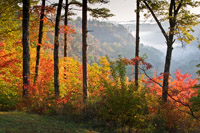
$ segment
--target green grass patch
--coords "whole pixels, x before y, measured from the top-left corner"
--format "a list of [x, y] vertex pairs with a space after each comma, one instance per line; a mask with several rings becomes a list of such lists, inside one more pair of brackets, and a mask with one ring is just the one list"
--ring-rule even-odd
[[27, 132], [27, 133], [34, 132], [42, 132], [69, 133], [93, 133], [97, 132], [93, 130], [87, 125], [84, 125], [84, 123], [76, 123], [72, 121], [68, 120], [64, 120], [63, 116], [48, 116], [32, 114], [29, 114], [21, 112], [0, 112], [0, 133], [9, 132], [18, 132], [22, 133]]

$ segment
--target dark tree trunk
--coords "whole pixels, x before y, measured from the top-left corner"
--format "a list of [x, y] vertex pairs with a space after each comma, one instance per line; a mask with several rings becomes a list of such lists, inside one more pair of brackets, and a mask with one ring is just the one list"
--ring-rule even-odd
[[165, 65], [163, 79], [163, 83], [162, 96], [162, 100], [163, 102], [167, 102], [168, 91], [168, 87], [169, 81], [168, 83], [170, 71], [171, 60], [173, 47], [172, 49], [172, 47], [167, 47], [167, 52], [166, 56]]
[[174, 39], [173, 39], [174, 37], [173, 32], [174, 30], [174, 24], [175, 26], [174, 22], [171, 22], [171, 26], [170, 26], [171, 28], [170, 33], [172, 33], [172, 34], [169, 34], [169, 38], [167, 42], [167, 50], [165, 64], [164, 70], [163, 81], [162, 97], [162, 100], [164, 103], [167, 102], [168, 92], [169, 85], [168, 87], [169, 81], [170, 70], [171, 62], [172, 54]]
[[[162, 99], [163, 103], [167, 102], [168, 92], [169, 85], [168, 87], [169, 81], [170, 70], [172, 54], [173, 47], [172, 47], [175, 40], [174, 39], [174, 33], [175, 25], [176, 23], [174, 18], [176, 18], [175, 4], [175, 0], [171, 0], [169, 11], [169, 20], [170, 28], [169, 28], [170, 30], [168, 34], [169, 34], [167, 40], [166, 38], [167, 46], [167, 50], [165, 63], [163, 79], [162, 97]], [[174, 11], [174, 16], [173, 14]]]
[[[45, 0], [42, 0], [41, 12], [40, 21], [39, 31], [38, 44], [40, 44], [42, 43], [43, 31], [43, 26], [44, 20], [43, 22], [45, 7]], [[34, 85], [36, 83], [38, 75], [39, 68], [40, 62], [40, 50], [41, 46], [39, 45], [37, 47], [36, 62], [35, 70]]]
[[87, 42], [87, 0], [83, 0], [82, 19], [82, 58], [83, 74], [83, 102], [85, 103], [87, 99], [88, 95], [88, 89], [87, 91], [88, 85], [88, 75], [87, 71], [88, 73], [87, 60], [87, 51], [88, 47]]
[[[140, 20], [140, 13], [139, 4], [140, 4], [139, 0], [137, 0], [137, 4], [136, 19], [136, 47], [135, 56], [136, 58], [139, 57], [139, 44], [140, 40], [139, 33], [139, 28], [140, 22], [139, 24]], [[138, 67], [139, 65], [137, 60], [136, 59], [135, 70], [135, 84], [137, 88], [138, 86], [138, 78], [139, 72]]]
[[22, 20], [23, 34], [22, 40], [23, 48], [23, 96], [26, 96], [27, 94], [27, 88], [29, 84], [30, 70], [30, 57], [29, 40], [29, 12], [30, 4], [30, 0], [23, 0], [23, 22]]
[[[67, 32], [65, 32], [64, 35], [64, 57], [68, 57], [68, 50], [67, 37]], [[65, 27], [68, 26], [68, 0], [66, 0], [65, 13], [65, 23], [64, 21]]]
[[58, 69], [59, 59], [58, 55], [59, 51], [59, 25], [61, 13], [62, 6], [63, 0], [59, 0], [59, 2], [57, 12], [56, 18], [55, 31], [54, 46], [54, 83], [55, 95], [57, 99], [59, 96], [59, 67]]

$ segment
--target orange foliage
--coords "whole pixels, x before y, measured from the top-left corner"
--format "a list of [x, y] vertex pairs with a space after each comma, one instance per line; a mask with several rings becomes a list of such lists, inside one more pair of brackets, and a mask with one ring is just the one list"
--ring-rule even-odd
[[139, 57], [134, 57], [136, 58], [132, 58], [131, 60], [125, 58], [122, 60], [125, 65], [135, 65], [137, 61], [139, 64], [140, 65], [141, 65], [143, 69], [145, 68], [147, 70], [152, 68], [152, 65], [149, 63], [145, 62], [143, 58]]
[[74, 29], [73, 30], [72, 26], [68, 25], [69, 26], [61, 25], [60, 28], [60, 33], [68, 33], [66, 34], [76, 33]]
[[[169, 84], [169, 92], [168, 92], [170, 96], [171, 96], [175, 99], [179, 101], [180, 101], [185, 104], [189, 104], [189, 100], [192, 96], [196, 96], [197, 94], [197, 90], [200, 88], [196, 88], [194, 89], [193, 87], [198, 84], [198, 80], [197, 78], [191, 79], [192, 75], [190, 75], [187, 73], [183, 75], [183, 73], [182, 75], [178, 69], [177, 72], [175, 74], [176, 78], [174, 78], [170, 77]], [[161, 97], [162, 93], [162, 89], [161, 87], [163, 79], [163, 74], [156, 76], [156, 73], [155, 73], [152, 79], [153, 80], [144, 79], [143, 82], [144, 83], [148, 86], [147, 87], [151, 89], [151, 93], [160, 97]], [[176, 103], [177, 106], [181, 106], [181, 104], [180, 103]], [[170, 98], [169, 99], [171, 101], [175, 101]], [[156, 83], [159, 83], [161, 85], [159, 85]]]

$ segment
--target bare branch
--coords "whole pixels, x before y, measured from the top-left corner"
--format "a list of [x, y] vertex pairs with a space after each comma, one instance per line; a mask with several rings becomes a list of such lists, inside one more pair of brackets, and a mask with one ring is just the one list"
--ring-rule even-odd
[[183, 0], [181, 0], [177, 8], [174, 12], [174, 17], [176, 17], [179, 11], [182, 6]]
[[143, 0], [144, 3], [147, 8], [148, 8], [156, 22], [157, 22], [158, 25], [166, 40], [167, 42], [168, 38], [167, 33], [165, 31], [160, 22], [156, 16], [152, 9], [148, 4], [146, 1], [147, 0]]
[[140, 71], [141, 69], [147, 78], [148, 76], [148, 80], [149, 79], [160, 86], [161, 87], [163, 87], [160, 83], [154, 80], [146, 73], [145, 69], [143, 69], [139, 67]]

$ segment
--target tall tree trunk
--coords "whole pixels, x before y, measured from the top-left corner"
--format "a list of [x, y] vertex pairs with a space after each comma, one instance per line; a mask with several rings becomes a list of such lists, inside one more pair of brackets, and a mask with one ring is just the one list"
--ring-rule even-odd
[[[139, 28], [140, 22], [139, 24], [140, 20], [140, 8], [139, 10], [140, 6], [139, 8], [140, 2], [140, 0], [137, 0], [137, 4], [136, 2], [137, 6], [136, 17], [136, 47], [135, 56], [136, 58], [139, 57], [139, 44], [140, 40], [139, 33]], [[139, 72], [138, 67], [139, 65], [137, 60], [136, 59], [135, 70], [135, 84], [137, 88], [138, 86], [138, 78]]]
[[82, 58], [83, 74], [83, 102], [85, 103], [87, 99], [88, 95], [88, 75], [87, 71], [88, 73], [87, 60], [87, 51], [88, 47], [87, 40], [87, 0], [83, 0], [82, 15]]
[[60, 19], [62, 6], [63, 0], [59, 0], [59, 2], [57, 12], [56, 18], [55, 31], [54, 46], [54, 83], [55, 95], [57, 99], [59, 96], [59, 69], [58, 67], [59, 63], [59, 59], [58, 55], [59, 51], [59, 28], [60, 30], [59, 25]]
[[35, 71], [34, 84], [36, 83], [38, 75], [39, 68], [40, 62], [40, 48], [41, 48], [40, 44], [42, 43], [43, 33], [43, 26], [44, 20], [43, 22], [45, 7], [45, 0], [42, 0], [41, 12], [40, 21], [39, 31], [38, 44], [40, 45], [37, 46], [36, 61]]
[[162, 99], [163, 103], [167, 102], [168, 91], [169, 85], [168, 87], [169, 81], [170, 70], [171, 62], [172, 54], [173, 46], [172, 48], [174, 41], [174, 33], [173, 33], [174, 31], [175, 23], [173, 19], [170, 19], [170, 28], [169, 39], [167, 41], [167, 50], [165, 64], [164, 70], [163, 81], [162, 97]]
[[168, 87], [169, 81], [170, 70], [172, 54], [173, 47], [172, 47], [175, 40], [174, 39], [174, 33], [175, 25], [176, 23], [174, 18], [177, 18], [175, 17], [176, 15], [174, 10], [174, 14], [173, 16], [173, 11], [175, 8], [175, 0], [171, 0], [169, 10], [169, 23], [170, 27], [169, 28], [168, 39], [166, 39], [167, 45], [167, 50], [165, 63], [163, 79], [162, 97], [162, 99], [163, 103], [167, 102], [168, 92], [169, 85]]
[[27, 94], [27, 88], [29, 84], [30, 70], [30, 57], [29, 40], [29, 12], [30, 4], [30, 0], [23, 0], [23, 22], [22, 20], [23, 34], [22, 40], [23, 48], [23, 96], [26, 96]]
[[[64, 57], [68, 57], [68, 51], [67, 38], [67, 32], [65, 32], [64, 35]], [[68, 0], [66, 0], [65, 13], [65, 23], [64, 21], [65, 27], [68, 26]]]
[[162, 96], [162, 100], [163, 102], [167, 102], [168, 90], [168, 86], [169, 82], [168, 79], [169, 81], [170, 68], [171, 62], [172, 52], [173, 48], [171, 47], [167, 47], [167, 52], [166, 56], [165, 65], [163, 79], [163, 83]]

